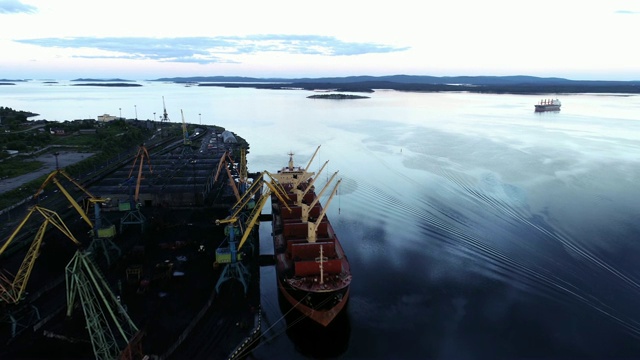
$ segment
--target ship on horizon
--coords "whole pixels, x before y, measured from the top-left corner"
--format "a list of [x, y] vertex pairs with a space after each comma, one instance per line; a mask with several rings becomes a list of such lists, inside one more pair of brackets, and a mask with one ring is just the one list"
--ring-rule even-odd
[[287, 302], [305, 316], [324, 326], [328, 326], [345, 307], [348, 301], [352, 277], [348, 260], [339, 240], [326, 214], [327, 209], [337, 190], [341, 180], [336, 181], [323, 208], [319, 199], [331, 185], [338, 172], [334, 173], [320, 192], [316, 195], [314, 183], [326, 165], [326, 162], [317, 174], [308, 170], [320, 147], [319, 145], [307, 166], [303, 168], [294, 165], [293, 153], [289, 153], [289, 164], [271, 176], [275, 186], [281, 189], [285, 196], [272, 195], [272, 220], [277, 282], [280, 293]]
[[535, 112], [560, 111], [561, 103], [558, 99], [543, 99], [537, 104], [535, 104]]

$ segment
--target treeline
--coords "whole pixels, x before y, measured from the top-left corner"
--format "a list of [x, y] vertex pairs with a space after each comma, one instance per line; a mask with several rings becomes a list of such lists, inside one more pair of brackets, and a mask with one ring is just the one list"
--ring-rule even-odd
[[2, 125], [6, 128], [16, 128], [23, 124], [27, 122], [29, 117], [38, 116], [39, 114], [24, 111], [20, 111], [7, 107], [0, 107], [0, 125]]
[[[58, 122], [41, 121], [33, 122], [25, 122], [7, 132], [0, 133], [0, 158], [5, 158], [9, 156], [8, 152], [3, 150], [16, 150], [22, 153], [31, 153], [51, 145], [62, 145], [79, 147], [86, 151], [98, 153], [103, 152], [111, 152], [130, 147], [140, 143], [150, 135], [152, 130], [145, 127], [128, 123], [124, 120], [116, 120], [104, 123], [89, 119], [90, 120], [81, 120]], [[88, 129], [94, 129], [96, 133], [88, 133], [80, 134], [80, 130]], [[61, 135], [51, 134], [57, 131]], [[140, 122], [142, 126], [145, 122]]]

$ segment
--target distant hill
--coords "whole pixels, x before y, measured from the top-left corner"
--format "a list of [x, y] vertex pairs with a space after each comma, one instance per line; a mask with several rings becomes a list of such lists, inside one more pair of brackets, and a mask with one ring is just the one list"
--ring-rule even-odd
[[372, 92], [376, 89], [392, 89], [402, 91], [461, 91], [495, 93], [512, 93], [525, 94], [548, 93], [640, 93], [640, 81], [612, 81], [572, 80], [554, 77], [540, 77], [520, 75], [512, 76], [447, 76], [443, 77], [412, 75], [391, 75], [387, 76], [362, 76], [307, 78], [261, 78], [230, 76], [208, 76], [164, 78], [151, 81], [167, 81], [179, 83], [197, 83], [201, 86], [248, 87], [271, 89], [298, 88], [308, 90], [328, 90], [358, 92]]
[[597, 85], [611, 84], [635, 84], [640, 87], [640, 81], [617, 81], [595, 80], [572, 80], [555, 77], [539, 77], [522, 75], [508, 76], [446, 76], [442, 77], [415, 75], [388, 75], [386, 76], [358, 76], [336, 77], [306, 78], [263, 78], [232, 76], [204, 76], [184, 77], [162, 78], [149, 81], [161, 81], [197, 83], [202, 82], [226, 82], [249, 83], [306, 83], [310, 82], [315, 83], [332, 83], [337, 84], [371, 82], [387, 82], [405, 84], [430, 84], [437, 85], [448, 84], [493, 85], [536, 84], [554, 84], [558, 85], [575, 84]]

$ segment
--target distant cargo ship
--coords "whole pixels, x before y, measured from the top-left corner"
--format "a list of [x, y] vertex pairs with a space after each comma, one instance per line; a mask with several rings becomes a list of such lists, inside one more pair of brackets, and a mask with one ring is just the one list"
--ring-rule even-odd
[[279, 291], [289, 303], [304, 315], [324, 326], [329, 325], [345, 306], [348, 300], [350, 283], [352, 278], [349, 263], [339, 240], [326, 216], [326, 211], [332, 198], [336, 194], [340, 179], [335, 185], [324, 207], [319, 203], [319, 198], [329, 186], [336, 174], [334, 174], [317, 196], [314, 190], [314, 183], [319, 174], [307, 171], [308, 165], [306, 169], [294, 165], [292, 153], [288, 164], [272, 176], [285, 193], [284, 197], [272, 196], [273, 233]]
[[544, 99], [539, 102], [539, 103], [535, 105], [535, 112], [560, 111], [561, 103], [558, 99]]

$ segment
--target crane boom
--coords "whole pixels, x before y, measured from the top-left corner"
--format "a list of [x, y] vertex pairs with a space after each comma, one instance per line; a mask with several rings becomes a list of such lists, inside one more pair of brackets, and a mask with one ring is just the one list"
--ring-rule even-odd
[[319, 177], [322, 172], [329, 161], [327, 160], [323, 165], [321, 168], [304, 190], [301, 190], [297, 188], [292, 189], [292, 190], [296, 195], [296, 204], [297, 206], [301, 206], [303, 197], [311, 190], [315, 182]]
[[308, 172], [309, 168], [311, 164], [318, 152], [321, 146], [320, 144], [315, 151], [313, 155], [309, 161], [306, 168], [305, 167], [305, 172]]
[[62, 175], [71, 182], [78, 188], [86, 194], [89, 198], [93, 199], [97, 199], [96, 197], [76, 181], [63, 170], [61, 169], [57, 169], [48, 175], [48, 176], [33, 197], [36, 198], [41, 193], [48, 184], [52, 182], [58, 187], [61, 192], [67, 199], [74, 208], [80, 215], [85, 222], [93, 229], [94, 225], [80, 205], [76, 201], [60, 182], [58, 179], [58, 175]]
[[191, 145], [191, 143], [192, 143], [187, 130], [187, 127], [182, 109], [181, 110], [182, 120], [183, 140], [183, 144], [186, 145]]
[[38, 212], [44, 217], [44, 221], [39, 228], [32, 243], [29, 248], [22, 263], [13, 280], [10, 280], [7, 276], [3, 276], [0, 282], [0, 299], [9, 303], [18, 303], [22, 298], [25, 292], [27, 284], [39, 253], [48, 224], [51, 224], [56, 227], [65, 235], [77, 245], [82, 245], [74, 236], [66, 225], [57, 213], [51, 210], [38, 206], [34, 206], [28, 213], [23, 221], [3, 247], [0, 253], [6, 248], [15, 235], [23, 226], [33, 213]]
[[59, 174], [63, 176], [81, 190], [88, 196], [91, 198], [96, 198], [93, 194], [86, 189], [62, 169], [58, 169], [51, 172], [34, 195], [34, 198], [38, 198], [37, 197], [51, 181], [53, 181]]
[[315, 222], [307, 221], [308, 231], [308, 242], [315, 242], [317, 237], [317, 228], [323, 219], [325, 215], [330, 203], [334, 196], [337, 192], [338, 187], [343, 179], [339, 179], [333, 189], [329, 198], [324, 206], [322, 211], [319, 215]]
[[[238, 218], [238, 214], [244, 209], [249, 202], [263, 185], [267, 186], [271, 192], [275, 194], [286, 208], [290, 211], [291, 210], [282, 196], [286, 193], [277, 182], [268, 182], [264, 181], [264, 175], [272, 176], [265, 170], [261, 175], [259, 180], [253, 183], [251, 187], [245, 192], [240, 200], [234, 206], [231, 210], [231, 215], [224, 219], [214, 221], [218, 225], [228, 223], [236, 222]], [[264, 193], [261, 197], [265, 197]], [[258, 203], [261, 202], [259, 198]]]
[[218, 163], [217, 171], [214, 178], [214, 182], [218, 180], [219, 175], [223, 167], [225, 168], [229, 181], [229, 185], [233, 191], [237, 201], [241, 201], [241, 197], [237, 186], [236, 185], [235, 181], [231, 172], [230, 166], [236, 166], [232, 158], [231, 159], [231, 154], [227, 151], [225, 151]]
[[338, 173], [337, 170], [332, 176], [327, 183], [316, 197], [312, 202], [311, 204], [307, 205], [303, 203], [301, 203], [301, 207], [302, 209], [301, 214], [301, 218], [304, 223], [308, 220], [309, 213], [312, 208], [318, 203], [320, 198]]
[[255, 225], [263, 207], [270, 195], [270, 191], [266, 191], [261, 197], [258, 201], [256, 205], [253, 209], [249, 217], [249, 220], [243, 235], [238, 245], [238, 249], [241, 249], [243, 245], [246, 241], [248, 237], [251, 232], [254, 225]]
[[5, 241], [3, 245], [0, 249], [0, 254], [1, 256], [4, 252], [9, 246], [25, 224], [33, 213], [34, 213], [35, 209], [35, 207], [30, 210], [7, 240]]
[[[151, 164], [150, 157], [149, 153], [143, 143], [139, 148], [131, 169], [129, 175], [130, 179], [138, 161], [140, 161], [136, 180], [136, 185], [134, 197], [133, 201], [138, 203], [139, 198], [139, 194], [141, 181], [142, 177], [142, 171], [145, 158], [146, 157], [148, 165], [149, 172], [153, 174], [153, 169]], [[131, 203], [132, 207], [135, 205]]]

